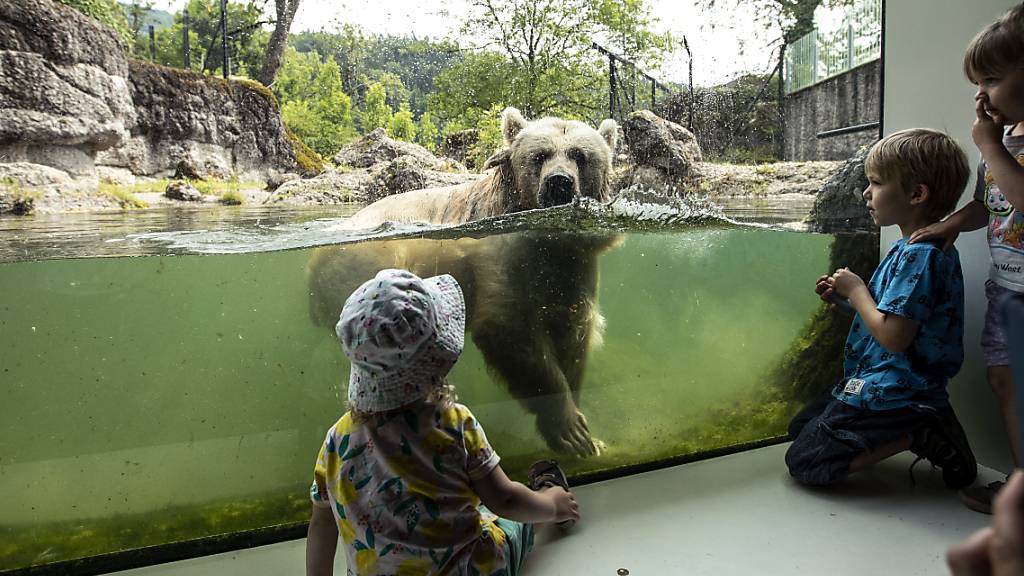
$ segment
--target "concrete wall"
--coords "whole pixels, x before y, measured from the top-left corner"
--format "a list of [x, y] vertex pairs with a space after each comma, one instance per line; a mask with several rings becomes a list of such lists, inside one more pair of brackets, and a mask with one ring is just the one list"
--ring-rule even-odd
[[[973, 96], [976, 89], [962, 76], [961, 63], [965, 47], [976, 32], [1014, 4], [1012, 0], [887, 0], [885, 17], [885, 80], [883, 131], [888, 134], [901, 129], [920, 126], [945, 130], [956, 138], [968, 153], [973, 167], [980, 156], [969, 135], [974, 113]], [[1003, 471], [1012, 469], [1012, 460], [998, 407], [986, 383], [984, 362], [978, 345], [986, 304], [982, 286], [988, 274], [990, 257], [984, 229], [960, 236], [957, 244], [964, 271], [967, 298], [965, 336], [966, 361], [960, 374], [949, 386], [953, 404], [962, 421], [980, 462]], [[883, 252], [900, 234], [896, 227], [882, 229], [881, 248]], [[964, 194], [961, 205], [970, 200], [970, 194]], [[967, 190], [974, 190], [972, 180]]]
[[786, 160], [846, 160], [861, 146], [873, 143], [877, 139], [878, 129], [822, 139], [815, 138], [818, 132], [878, 121], [880, 100], [880, 59], [862, 65], [846, 73], [787, 96], [785, 109], [784, 156]]

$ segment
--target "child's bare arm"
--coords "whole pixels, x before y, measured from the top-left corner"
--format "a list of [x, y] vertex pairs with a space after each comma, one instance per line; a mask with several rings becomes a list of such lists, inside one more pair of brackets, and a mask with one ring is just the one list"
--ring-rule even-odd
[[861, 278], [844, 267], [831, 277], [831, 284], [836, 293], [847, 298], [851, 305], [857, 312], [873, 337], [886, 349], [894, 353], [902, 353], [909, 347], [917, 333], [919, 326], [917, 322], [892, 314], [886, 314], [877, 310], [877, 304]]
[[909, 244], [936, 239], [944, 239], [943, 251], [948, 251], [960, 233], [977, 230], [987, 225], [989, 216], [988, 211], [981, 201], [972, 200], [959, 210], [942, 221], [922, 228], [912, 233], [908, 240]]
[[333, 572], [333, 567], [338, 538], [338, 531], [332, 511], [328, 508], [313, 506], [307, 537], [306, 556], [306, 576], [331, 576]]
[[987, 170], [992, 176], [1000, 191], [1013, 207], [1024, 207], [1024, 169], [1002, 143], [1003, 133], [1003, 121], [1000, 117], [992, 118], [985, 110], [986, 98], [980, 96], [976, 101], [976, 118], [972, 131], [972, 136], [982, 155], [985, 160]]
[[555, 487], [534, 492], [521, 483], [510, 480], [499, 465], [490, 474], [473, 482], [473, 488], [485, 506], [497, 515], [513, 520], [526, 523], [557, 522], [570, 519], [579, 520], [579, 510], [572, 494], [559, 487]]

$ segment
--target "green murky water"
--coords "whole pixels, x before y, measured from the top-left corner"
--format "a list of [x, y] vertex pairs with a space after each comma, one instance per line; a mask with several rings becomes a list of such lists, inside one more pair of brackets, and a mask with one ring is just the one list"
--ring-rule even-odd
[[[4, 400], [0, 409], [0, 570], [305, 520], [313, 461], [326, 430], [340, 414], [348, 365], [330, 330], [311, 319], [307, 270], [315, 248], [243, 254], [86, 258], [0, 264], [0, 353]], [[598, 471], [780, 435], [795, 406], [767, 380], [820, 306], [811, 288], [815, 278], [829, 267], [831, 236], [717, 225], [667, 231], [617, 233], [615, 245], [593, 255], [601, 274], [596, 296], [606, 321], [603, 346], [590, 351], [578, 405], [606, 449], [599, 457], [560, 457], [571, 475]], [[491, 381], [480, 350], [467, 337], [467, 348], [452, 375], [462, 402], [473, 408], [510, 474], [522, 478], [529, 462], [551, 454], [529, 414], [505, 388]], [[556, 274], [539, 254], [514, 260], [498, 249], [489, 260]], [[491, 238], [403, 241], [436, 244], [436, 252], [459, 250], [467, 243], [487, 246]], [[373, 250], [374, 241], [345, 249]]]

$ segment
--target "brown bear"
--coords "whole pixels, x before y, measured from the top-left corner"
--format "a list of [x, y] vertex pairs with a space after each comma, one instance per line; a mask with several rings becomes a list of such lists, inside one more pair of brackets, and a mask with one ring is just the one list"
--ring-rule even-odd
[[582, 122], [549, 117], [528, 123], [517, 109], [509, 107], [502, 114], [501, 130], [506, 147], [487, 160], [483, 169], [491, 171], [481, 180], [450, 187], [411, 191], [383, 198], [361, 210], [346, 222], [347, 228], [370, 228], [385, 222], [426, 222], [438, 224], [457, 224], [488, 217], [569, 203], [576, 197], [590, 197], [603, 202], [609, 199], [609, 176], [617, 134], [617, 123], [610, 119], [604, 120], [597, 131]]
[[[598, 454], [601, 444], [591, 436], [586, 418], [578, 408], [587, 353], [599, 342], [604, 321], [597, 307], [598, 256], [618, 242], [618, 235], [602, 232], [529, 230], [458, 240], [398, 239], [318, 248], [308, 267], [311, 315], [316, 324], [333, 327], [347, 294], [381, 268], [405, 268], [421, 276], [451, 273], [463, 287], [467, 304], [467, 329], [491, 371], [536, 419], [538, 429], [549, 446], [556, 451], [583, 456]], [[597, 131], [583, 123], [550, 118], [528, 123], [515, 108], [503, 111], [501, 126], [506, 147], [486, 162], [491, 172], [478, 182], [446, 188], [407, 192], [376, 201], [345, 222], [351, 228], [374, 227], [386, 221], [457, 223], [514, 212], [566, 204], [581, 196], [607, 201], [611, 157], [617, 126], [613, 120], [605, 120]]]

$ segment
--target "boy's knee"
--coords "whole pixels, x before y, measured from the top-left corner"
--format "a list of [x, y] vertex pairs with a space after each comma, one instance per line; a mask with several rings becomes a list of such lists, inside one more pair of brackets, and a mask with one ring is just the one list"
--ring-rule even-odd
[[802, 484], [810, 486], [828, 486], [839, 482], [847, 475], [848, 463], [844, 466], [842, 461], [829, 456], [833, 454], [827, 442], [820, 442], [820, 435], [807, 430], [796, 438], [787, 450], [785, 457], [785, 461], [790, 474], [794, 479]]

